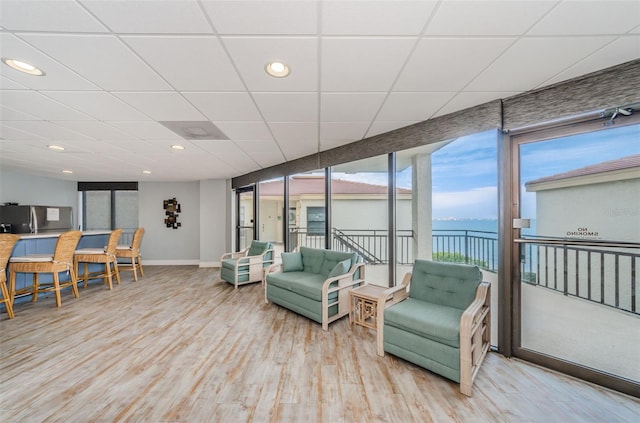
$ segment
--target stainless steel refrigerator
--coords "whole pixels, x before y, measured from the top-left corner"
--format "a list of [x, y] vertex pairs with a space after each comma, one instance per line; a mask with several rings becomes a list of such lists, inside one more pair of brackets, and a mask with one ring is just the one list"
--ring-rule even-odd
[[10, 228], [10, 232], [19, 234], [25, 233], [61, 232], [73, 229], [73, 207], [25, 205], [4, 205], [0, 207], [0, 224]]

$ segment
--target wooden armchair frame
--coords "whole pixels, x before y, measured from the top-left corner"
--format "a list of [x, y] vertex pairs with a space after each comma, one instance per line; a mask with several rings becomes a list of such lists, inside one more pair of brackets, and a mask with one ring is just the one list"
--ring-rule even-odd
[[[264, 279], [264, 263], [273, 263], [274, 259], [274, 249], [272, 248], [265, 250], [262, 254], [251, 256], [246, 255], [249, 253], [250, 246], [238, 252], [226, 253], [221, 256], [220, 262], [222, 267], [223, 260], [235, 259], [234, 283], [233, 284], [236, 290], [240, 285], [257, 282], [262, 282]], [[248, 275], [248, 281], [239, 281], [239, 278], [244, 275]], [[249, 270], [238, 270], [242, 266], [248, 266]], [[271, 259], [266, 259], [267, 254], [271, 253]]]
[[[491, 330], [491, 320], [490, 305], [491, 295], [489, 282], [483, 282], [477, 287], [475, 299], [463, 313], [460, 320], [460, 393], [471, 397], [473, 383], [482, 362], [490, 348]], [[389, 307], [404, 300], [409, 296], [411, 273], [407, 273], [402, 281], [402, 285], [391, 288], [382, 293], [378, 300], [377, 331], [377, 352], [379, 356], [384, 356], [384, 310]]]

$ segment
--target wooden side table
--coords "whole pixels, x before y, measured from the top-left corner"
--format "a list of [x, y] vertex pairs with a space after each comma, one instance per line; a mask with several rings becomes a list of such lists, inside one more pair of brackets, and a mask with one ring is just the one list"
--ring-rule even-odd
[[376, 329], [377, 321], [377, 309], [378, 297], [388, 288], [376, 285], [365, 284], [350, 291], [350, 323], [359, 325], [373, 329]]

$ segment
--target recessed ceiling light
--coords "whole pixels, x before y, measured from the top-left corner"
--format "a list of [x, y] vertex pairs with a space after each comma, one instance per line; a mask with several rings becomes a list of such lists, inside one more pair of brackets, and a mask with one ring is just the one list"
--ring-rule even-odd
[[44, 76], [45, 72], [35, 66], [25, 62], [14, 59], [8, 58], [2, 58], [1, 60], [7, 65], [12, 68], [21, 72], [36, 76]]
[[289, 75], [290, 71], [289, 67], [284, 62], [275, 61], [267, 64], [265, 67], [266, 72], [270, 75], [277, 78], [281, 78], [285, 77]]
[[72, 174], [73, 172], [72, 170], [68, 169], [63, 169], [62, 172], [66, 174]]
[[148, 170], [143, 170], [142, 173], [145, 174], [151, 174], [152, 172]]
[[47, 145], [48, 148], [52, 150], [59, 151], [64, 151], [65, 149], [64, 147], [56, 145]]
[[177, 150], [184, 150], [185, 148], [184, 146], [180, 145], [172, 145], [171, 148]]

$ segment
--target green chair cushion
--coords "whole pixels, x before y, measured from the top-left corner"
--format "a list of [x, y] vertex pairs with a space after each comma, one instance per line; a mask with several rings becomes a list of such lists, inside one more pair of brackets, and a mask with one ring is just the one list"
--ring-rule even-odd
[[299, 253], [301, 253], [302, 257], [304, 272], [308, 272], [316, 274], [320, 273], [320, 269], [322, 264], [324, 260], [324, 250], [320, 249], [316, 249], [307, 247], [300, 247]]
[[463, 311], [458, 309], [415, 299], [409, 298], [401, 302], [392, 306], [385, 310], [384, 315], [385, 325], [389, 325], [422, 337], [428, 338], [434, 341], [454, 347], [459, 348], [460, 319]]
[[292, 252], [288, 253], [284, 252], [281, 255], [283, 272], [303, 271], [303, 267], [302, 256], [300, 252]]
[[[306, 272], [275, 272], [267, 275], [267, 284], [281, 288], [295, 293], [318, 302], [322, 301], [322, 286], [325, 280], [323, 275]], [[337, 297], [337, 292], [329, 295], [330, 300]]]
[[271, 247], [271, 243], [267, 241], [261, 241], [253, 240], [250, 247], [247, 255], [250, 256], [254, 256], [263, 254], [263, 253]]
[[348, 272], [350, 268], [351, 262], [351, 260], [347, 259], [337, 263], [330, 272], [327, 277], [330, 278], [337, 276], [342, 275]]
[[477, 289], [482, 281], [482, 274], [478, 266], [474, 266], [455, 263], [445, 263], [426, 260], [416, 259], [414, 265], [412, 273], [409, 296], [416, 299], [455, 308], [459, 310], [465, 310], [475, 298]]

